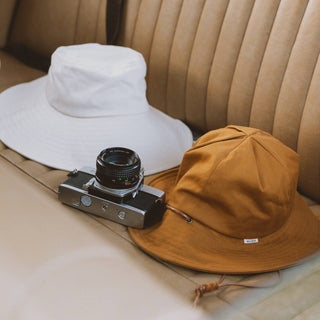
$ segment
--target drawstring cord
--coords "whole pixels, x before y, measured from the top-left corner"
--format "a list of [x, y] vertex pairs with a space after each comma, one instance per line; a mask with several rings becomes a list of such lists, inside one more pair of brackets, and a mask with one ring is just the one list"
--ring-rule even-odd
[[[198, 304], [200, 299], [204, 294], [214, 291], [218, 290], [223, 287], [231, 286], [235, 286], [249, 288], [269, 288], [273, 287], [277, 285], [281, 282], [281, 275], [280, 271], [277, 271], [278, 276], [278, 280], [274, 283], [273, 284], [264, 286], [254, 285], [246, 283], [238, 283], [234, 282], [222, 283], [225, 279], [226, 275], [222, 275], [218, 282], [213, 282], [205, 284], [198, 286], [195, 290], [196, 295], [193, 304], [195, 308]], [[183, 218], [184, 218], [186, 222], [191, 223], [193, 221], [191, 217], [181, 210], [178, 209], [166, 203], [165, 204], [166, 208], [179, 215]]]
[[165, 204], [166, 208], [183, 217], [186, 221], [186, 222], [191, 223], [192, 223], [192, 218], [184, 212], [168, 204]]
[[211, 292], [217, 290], [221, 287], [227, 285], [222, 283], [224, 280], [226, 275], [222, 275], [218, 282], [213, 282], [205, 284], [203, 284], [197, 287], [195, 290], [196, 296], [193, 304], [195, 308], [196, 307], [201, 297], [206, 293]]
[[274, 283], [270, 285], [262, 286], [257, 285], [253, 285], [246, 283], [233, 283], [235, 282], [223, 283], [223, 282], [226, 276], [225, 274], [221, 276], [221, 277], [218, 282], [213, 282], [205, 284], [203, 284], [199, 286], [195, 289], [196, 296], [193, 304], [195, 308], [196, 307], [201, 297], [206, 293], [208, 293], [217, 290], [222, 287], [230, 286], [234, 286], [250, 288], [269, 288], [273, 287], [277, 285], [281, 282], [281, 274], [279, 269], [277, 272], [278, 276], [278, 280]]

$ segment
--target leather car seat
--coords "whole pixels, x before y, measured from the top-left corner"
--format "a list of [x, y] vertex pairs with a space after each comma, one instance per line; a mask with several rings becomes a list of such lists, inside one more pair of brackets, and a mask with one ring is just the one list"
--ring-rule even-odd
[[[196, 0], [129, 0], [125, 2], [118, 44], [130, 47], [142, 53], [147, 63], [147, 93], [150, 104], [172, 116], [181, 119], [196, 131], [202, 133], [231, 124], [256, 127], [267, 131], [296, 151], [300, 157], [299, 189], [314, 212], [320, 214], [320, 107], [320, 61], [320, 2], [316, 0], [242, 0]], [[0, 208], [2, 229], [0, 239], [1, 260], [7, 262], [1, 269], [2, 278], [7, 277], [6, 286], [12, 290], [0, 292], [7, 307], [3, 309], [14, 318], [23, 315], [42, 319], [57, 312], [62, 317], [64, 312], [71, 317], [85, 318], [85, 297], [90, 303], [90, 308], [94, 308], [93, 300], [106, 294], [109, 300], [103, 308], [112, 308], [114, 317], [126, 317], [127, 303], [140, 317], [163, 316], [177, 318], [187, 309], [190, 318], [201, 315], [190, 312], [188, 307], [195, 285], [215, 279], [216, 275], [205, 274], [158, 262], [141, 253], [131, 242], [125, 227], [103, 219], [83, 214], [59, 203], [56, 197], [58, 185], [66, 178], [66, 172], [49, 168], [31, 160], [8, 148], [0, 141]], [[26, 48], [39, 57], [47, 59], [58, 46], [89, 42], [105, 43], [105, 0], [54, 0], [21, 0], [13, 7], [11, 0], [2, 0], [0, 4], [0, 61], [0, 92], [13, 85], [41, 77], [45, 72], [20, 62], [9, 48]], [[208, 313], [220, 308], [238, 313], [230, 305], [234, 297], [243, 293], [228, 291], [206, 298], [200, 306]], [[91, 301], [76, 283], [87, 272], [92, 273], [95, 288], [91, 287], [89, 275], [84, 277], [83, 288], [90, 287]], [[126, 289], [132, 295], [139, 295], [145, 302], [146, 313], [142, 312], [136, 298], [133, 305], [129, 303]], [[107, 255], [95, 265], [90, 262], [94, 255], [86, 255], [92, 247]], [[67, 307], [65, 291], [80, 300], [78, 308], [74, 302]], [[141, 281], [131, 283], [136, 286], [140, 283], [140, 288], [132, 289], [129, 275], [122, 276], [122, 272], [131, 274]], [[161, 309], [147, 303], [155, 298], [160, 301], [167, 296]], [[116, 297], [107, 295], [105, 288], [109, 282], [111, 291], [119, 285]], [[309, 269], [292, 269], [287, 271], [290, 276], [297, 270], [302, 277]], [[67, 288], [55, 288], [50, 279], [62, 285], [64, 279]], [[97, 315], [105, 300], [101, 299], [96, 303]], [[112, 266], [105, 275], [102, 268], [110, 262]], [[71, 264], [64, 269], [62, 256]], [[245, 276], [233, 276], [233, 281], [241, 281]], [[99, 277], [109, 277], [110, 281], [103, 279], [99, 286]], [[45, 299], [50, 299], [53, 306], [49, 308]], [[72, 269], [78, 277], [72, 279]], [[118, 263], [122, 264], [117, 274]], [[122, 300], [121, 291], [126, 293]]]

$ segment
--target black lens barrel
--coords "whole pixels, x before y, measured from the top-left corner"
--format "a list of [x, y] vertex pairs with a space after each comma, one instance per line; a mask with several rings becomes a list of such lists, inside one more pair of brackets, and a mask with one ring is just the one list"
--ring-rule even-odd
[[96, 179], [102, 186], [115, 189], [125, 189], [130, 188], [136, 185], [139, 181], [140, 172], [141, 168], [141, 162], [139, 156], [133, 151], [129, 149], [120, 147], [115, 147], [113, 148], [109, 148], [101, 151], [97, 158], [96, 165]]

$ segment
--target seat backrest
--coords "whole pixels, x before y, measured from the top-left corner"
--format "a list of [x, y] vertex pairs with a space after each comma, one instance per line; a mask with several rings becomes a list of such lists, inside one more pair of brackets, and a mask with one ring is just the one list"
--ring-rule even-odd
[[[184, 121], [191, 126], [203, 132], [232, 124], [256, 127], [271, 133], [300, 154], [300, 174], [299, 187], [302, 193], [320, 201], [320, 89], [320, 64], [318, 60], [320, 49], [320, 1], [314, 0], [126, 0], [119, 43], [142, 52], [147, 62], [148, 99], [152, 105], [165, 112]], [[89, 42], [105, 43], [105, 12], [106, 0], [19, 0], [9, 39], [10, 44], [22, 44], [42, 56], [49, 57], [58, 46]]]
[[13, 23], [9, 40], [9, 45], [17, 44], [26, 46], [27, 48], [40, 55], [49, 58], [56, 48], [63, 45], [70, 45], [91, 42], [106, 43], [105, 26], [106, 0], [48, 0], [20, 0], [16, 12]]
[[301, 192], [320, 201], [320, 61], [318, 60], [320, 48], [320, 1], [316, 0], [179, 0], [129, 0], [126, 4], [119, 43], [142, 52], [148, 64], [148, 98], [152, 105], [198, 129], [205, 131], [222, 127], [228, 124], [235, 124], [260, 128], [272, 134], [300, 154], [300, 176], [299, 187]]
[[14, 11], [16, 0], [1, 0], [0, 3], [0, 48], [2, 48], [6, 45], [7, 39], [8, 34], [11, 23], [12, 16]]

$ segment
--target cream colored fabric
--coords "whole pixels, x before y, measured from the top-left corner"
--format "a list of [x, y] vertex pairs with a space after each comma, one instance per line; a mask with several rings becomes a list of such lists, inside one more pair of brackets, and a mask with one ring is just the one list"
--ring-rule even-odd
[[148, 65], [148, 96], [151, 104], [173, 116], [182, 119], [199, 130], [206, 131], [232, 124], [255, 127], [267, 131], [299, 153], [301, 161], [300, 166], [301, 170], [299, 184], [301, 192], [320, 201], [320, 147], [320, 111], [319, 107], [320, 93], [318, 89], [320, 78], [318, 57], [320, 50], [320, 2], [316, 0], [276, 0], [272, 1], [258, 0], [218, 0], [214, 1], [168, 0], [131, 0], [126, 2], [120, 44], [129, 46], [143, 53]]
[[[162, 299], [162, 294], [168, 294], [173, 301], [168, 304], [157, 303], [162, 306], [161, 312], [157, 306], [151, 316], [148, 309], [145, 315], [141, 315], [135, 299], [127, 299], [125, 307], [131, 310], [131, 319], [159, 319], [193, 319], [194, 313], [189, 314], [195, 287], [200, 284], [218, 280], [221, 276], [214, 274], [206, 274], [155, 261], [132, 246], [132, 242], [125, 227], [105, 219], [92, 216], [59, 204], [56, 198], [57, 187], [66, 177], [66, 172], [51, 169], [33, 161], [27, 160], [17, 153], [7, 148], [0, 141], [0, 174], [2, 174], [0, 200], [0, 214], [2, 230], [0, 247], [4, 263], [0, 264], [0, 277], [4, 284], [0, 291], [0, 296], [5, 305], [0, 311], [11, 316], [3, 319], [16, 320], [35, 320], [40, 313], [40, 320], [56, 319], [52, 314], [58, 312], [60, 319], [72, 319], [71, 313], [82, 319], [83, 305], [76, 302], [88, 298], [88, 310], [98, 318], [103, 313], [109, 315], [105, 309], [105, 303], [109, 307], [110, 288], [122, 288], [124, 293], [113, 295], [110, 299], [112, 303], [111, 312], [118, 312], [119, 319], [127, 314], [123, 310], [123, 298], [133, 295], [144, 298], [145, 306], [154, 306], [154, 299]], [[242, 309], [258, 303], [273, 294], [281, 302], [284, 298], [282, 292], [292, 281], [296, 281], [303, 298], [295, 303], [297, 310], [304, 310], [306, 301], [313, 300], [315, 296], [307, 281], [297, 281], [307, 277], [315, 270], [319, 270], [320, 259], [316, 258], [309, 262], [283, 271], [281, 284], [267, 289], [250, 289], [228, 288], [202, 298], [198, 307], [213, 317], [218, 311], [217, 319], [249, 319], [234, 308], [240, 298]], [[251, 282], [256, 284], [275, 283], [278, 276], [272, 273], [247, 277], [239, 275], [227, 276], [225, 282]], [[129, 279], [125, 290], [126, 273], [123, 277], [123, 270], [132, 266], [134, 275], [140, 281], [136, 288], [131, 287], [136, 284], [135, 279]], [[320, 205], [309, 199], [305, 199], [310, 207], [315, 213], [320, 214]], [[269, 308], [265, 313], [266, 318], [276, 310]], [[127, 264], [118, 268], [112, 264], [118, 262]], [[292, 310], [282, 311], [287, 316], [292, 315]], [[110, 254], [111, 264], [105, 258], [105, 254]], [[102, 296], [97, 298], [93, 285]], [[146, 299], [144, 294], [146, 289], [151, 290]], [[16, 192], [19, 192], [19, 202], [15, 201]], [[96, 298], [95, 302], [86, 296], [85, 289], [92, 299]], [[88, 250], [88, 244], [97, 246]], [[202, 319], [198, 312], [194, 318]], [[141, 269], [143, 276], [137, 269]], [[62, 310], [67, 318], [63, 317]], [[30, 178], [25, 173], [34, 177]]]
[[52, 1], [34, 0], [22, 0], [19, 4], [14, 22], [12, 28], [12, 32], [9, 41], [10, 44], [20, 44], [24, 45], [35, 52], [49, 58], [56, 48], [63, 45], [77, 44], [91, 42], [96, 42], [104, 44], [106, 41], [105, 24], [106, 0], [88, 0], [84, 1], [78, 0], [56, 0]]
[[[0, 318], [9, 320], [18, 319], [28, 320], [71, 319], [195, 319], [202, 319], [202, 311], [192, 310], [192, 306], [183, 297], [184, 293], [169, 287], [158, 276], [163, 272], [173, 280], [177, 274], [151, 260], [127, 241], [117, 236], [97, 221], [82, 213], [65, 206], [58, 202], [54, 194], [29, 178], [4, 160], [0, 158], [0, 172], [1, 206], [0, 215], [1, 223], [0, 246], [1, 255], [0, 278], [1, 285], [0, 292], [1, 303]], [[12, 201], [15, 195], [19, 195], [19, 201]]]
[[1, 0], [0, 3], [0, 48], [3, 48], [6, 44], [9, 30], [11, 23], [14, 10], [16, 2], [16, 0]]
[[[255, 126], [273, 133], [298, 151], [300, 158], [300, 186], [303, 193], [320, 200], [319, 164], [320, 154], [320, 105], [318, 48], [319, 0], [293, 0], [270, 1], [260, 0], [206, 0], [127, 0], [120, 44], [131, 46], [148, 57], [148, 82], [150, 103], [171, 114], [175, 114], [203, 131], [230, 123]], [[166, 267], [128, 246], [129, 237], [124, 227], [103, 219], [91, 220], [83, 214], [59, 205], [53, 192], [42, 189], [38, 182], [54, 189], [65, 177], [65, 172], [48, 168], [24, 158], [0, 143], [1, 156], [37, 179], [37, 184], [10, 165], [0, 159], [1, 181], [0, 213], [11, 227], [2, 228], [1, 252], [5, 252], [2, 266], [7, 282], [1, 287], [2, 311], [7, 313], [13, 309], [12, 319], [35, 319], [33, 312], [39, 305], [38, 312], [51, 312], [53, 307], [59, 312], [77, 312], [75, 302], [83, 309], [83, 288], [73, 280], [81, 274], [89, 286], [91, 273], [101, 293], [110, 294], [109, 288], [103, 288], [98, 284], [110, 270], [107, 260], [97, 260], [98, 269], [87, 261], [82, 268], [76, 263], [74, 276], [69, 282], [70, 268], [59, 261], [59, 256], [69, 250], [71, 256], [75, 257], [79, 243], [102, 245], [109, 254], [115, 252], [105, 247], [114, 241], [118, 251], [111, 261], [126, 263], [128, 255], [134, 266], [134, 275], [142, 279], [136, 264], [152, 277], [159, 278], [168, 291], [174, 290], [174, 303], [180, 304], [180, 298], [192, 301], [194, 285], [217, 280], [220, 276], [200, 273], [172, 266]], [[95, 38], [95, 9], [99, 0], [81, 1], [80, 21], [76, 18], [79, 1], [71, 0], [63, 1], [23, 0], [13, 27], [12, 41], [19, 41], [48, 56], [58, 45], [74, 43], [75, 31], [80, 29], [78, 41], [90, 41]], [[41, 76], [42, 72], [26, 67], [0, 50], [2, 65], [0, 72], [0, 91], [15, 84]], [[229, 288], [203, 298], [200, 306], [210, 312], [220, 307], [224, 310], [247, 292], [256, 301], [258, 293], [249, 289]], [[305, 308], [306, 294], [313, 299], [318, 296], [304, 280], [296, 285], [301, 293], [299, 301], [295, 301], [294, 309]], [[99, 40], [104, 31], [102, 0], [98, 19]], [[300, 268], [286, 269], [287, 279], [292, 279], [294, 271], [302, 280], [304, 275]], [[120, 305], [124, 308], [130, 308], [120, 298], [120, 292], [113, 301], [112, 312]], [[158, 292], [154, 281], [149, 286], [148, 299]], [[87, 301], [102, 305], [107, 303], [103, 296]], [[320, 215], [320, 206], [309, 199], [312, 210]], [[267, 294], [278, 290], [281, 298], [286, 281]], [[242, 276], [232, 276], [227, 281], [246, 281]], [[130, 296], [145, 294], [143, 289], [130, 292]], [[306, 269], [319, 270], [318, 264], [306, 265]], [[123, 289], [122, 277], [118, 282], [109, 282]], [[172, 308], [171, 319], [185, 318], [180, 313], [175, 317]], [[17, 189], [24, 198], [17, 203]], [[292, 308], [281, 308], [286, 312], [292, 317]], [[166, 319], [163, 308], [158, 319]], [[25, 207], [31, 210], [32, 217], [26, 215]], [[271, 307], [263, 310], [266, 318]], [[50, 266], [58, 266], [56, 274]], [[41, 278], [45, 272], [52, 277]], [[71, 293], [70, 286], [75, 286], [76, 290]], [[267, 291], [258, 289], [262, 296]], [[238, 315], [235, 319], [248, 319]], [[53, 223], [49, 229], [47, 221]], [[62, 293], [62, 300], [57, 296]]]

